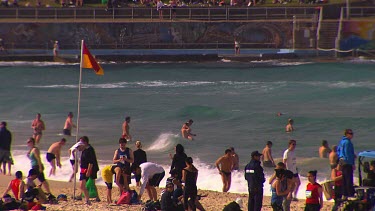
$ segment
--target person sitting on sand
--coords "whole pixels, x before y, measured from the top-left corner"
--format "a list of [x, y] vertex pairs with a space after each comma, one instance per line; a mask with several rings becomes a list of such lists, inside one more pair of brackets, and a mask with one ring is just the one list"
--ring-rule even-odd
[[335, 146], [332, 146], [332, 150], [329, 154], [329, 160], [331, 168], [331, 169], [335, 168], [336, 165], [338, 161], [337, 149], [337, 145], [333, 145]]
[[68, 116], [65, 122], [63, 132], [64, 135], [71, 136], [71, 132], [73, 127], [76, 128], [76, 126], [73, 122], [72, 120], [73, 116], [73, 114], [74, 113], [70, 112], [69, 111]]
[[293, 126], [294, 120], [292, 119], [288, 119], [288, 124], [286, 126], [286, 131], [287, 133], [292, 132], [295, 130]]
[[37, 113], [36, 117], [33, 121], [31, 127], [33, 130], [33, 138], [35, 139], [36, 143], [37, 144], [38, 144], [42, 136], [42, 131], [45, 130], [45, 125], [43, 121], [41, 119], [41, 114], [39, 113]]
[[66, 142], [66, 140], [67, 139], [63, 138], [61, 140], [52, 144], [49, 148], [47, 152], [46, 157], [47, 161], [51, 164], [51, 168], [52, 167], [48, 176], [55, 175], [56, 168], [56, 164], [59, 168], [61, 168], [61, 164], [60, 159], [61, 150], [62, 146], [64, 146]]
[[322, 140], [322, 144], [319, 149], [319, 157], [322, 158], [328, 158], [329, 154], [332, 150], [330, 149], [327, 141], [326, 140]]
[[181, 129], [181, 133], [183, 138], [187, 139], [192, 141], [193, 139], [194, 141], [193, 136], [196, 136], [196, 134], [191, 133], [191, 128], [190, 128], [193, 122], [193, 120], [191, 119], [189, 120], [187, 121], [189, 122], [184, 123]]
[[[128, 178], [131, 174], [130, 167], [130, 163], [133, 163], [134, 161], [133, 151], [130, 148], [126, 147], [127, 141], [125, 138], [121, 138], [120, 137], [119, 142], [120, 147], [114, 152], [113, 163], [116, 164], [115, 172], [116, 174], [116, 183], [119, 187], [121, 194], [124, 190], [125, 191], [129, 190], [129, 185], [128, 187], [129, 182]], [[120, 185], [120, 178], [123, 177], [124, 179], [124, 186]]]
[[266, 146], [263, 150], [262, 153], [261, 160], [263, 164], [263, 167], [267, 167], [274, 168], [275, 166], [274, 159], [273, 161], [272, 153], [271, 149], [273, 144], [271, 141], [267, 141]]
[[23, 180], [22, 179], [23, 176], [21, 171], [17, 171], [15, 174], [15, 179], [11, 180], [8, 185], [7, 189], [4, 191], [3, 196], [4, 197], [11, 189], [16, 199], [17, 200], [21, 200], [23, 197], [24, 192], [23, 192], [25, 184]]
[[223, 189], [222, 187], [223, 192], [228, 192], [230, 188], [231, 184], [231, 173], [233, 169], [233, 160], [231, 154], [232, 153], [230, 149], [226, 149], [225, 151], [225, 155], [220, 157], [215, 163], [216, 166], [222, 179], [223, 185]]

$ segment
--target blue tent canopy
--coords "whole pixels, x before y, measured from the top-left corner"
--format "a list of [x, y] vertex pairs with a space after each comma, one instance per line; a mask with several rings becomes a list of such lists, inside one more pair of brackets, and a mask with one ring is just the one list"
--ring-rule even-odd
[[375, 158], [375, 151], [363, 151], [358, 154], [360, 157], [364, 157]]

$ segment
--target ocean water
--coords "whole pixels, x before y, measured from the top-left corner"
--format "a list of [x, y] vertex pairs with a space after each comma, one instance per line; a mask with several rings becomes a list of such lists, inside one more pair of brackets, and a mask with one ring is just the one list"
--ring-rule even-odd
[[[154, 63], [102, 64], [105, 72], [105, 76], [96, 76], [92, 70], [83, 69], [80, 128], [79, 136], [87, 135], [96, 152], [101, 166], [111, 163], [114, 151], [118, 148], [118, 139], [121, 134], [121, 126], [125, 116], [131, 116], [130, 130], [134, 140], [141, 140], [150, 161], [161, 164], [168, 170], [171, 163], [169, 154], [174, 152], [174, 147], [178, 142], [183, 145], [187, 154], [192, 157], [199, 171], [198, 188], [220, 191], [222, 187], [220, 177], [214, 165], [216, 159], [222, 155], [227, 148], [233, 146], [240, 157], [241, 170], [250, 159], [250, 153], [255, 150], [261, 151], [267, 141], [273, 141], [273, 156], [279, 162], [290, 138], [297, 140], [296, 152], [299, 171], [302, 177], [310, 170], [318, 170], [319, 182], [329, 177], [328, 160], [318, 158], [318, 148], [324, 138], [332, 145], [338, 143], [345, 128], [352, 128], [355, 133], [353, 141], [356, 152], [374, 149], [373, 132], [375, 128], [375, 61], [351, 60], [352, 61], [325, 63], [269, 61], [246, 63], [239, 63], [227, 61], [211, 63]], [[47, 176], [50, 168], [45, 159], [45, 152], [50, 144], [60, 139], [64, 122], [68, 112], [77, 113], [77, 103], [79, 72], [79, 64], [7, 62], [0, 64], [0, 121], [8, 121], [8, 128], [12, 131], [14, 138], [13, 143], [14, 171], [21, 170], [26, 174], [30, 166], [27, 154], [26, 139], [32, 135], [31, 124], [37, 112], [41, 113], [46, 126], [40, 145]], [[62, 151], [63, 168], [57, 170], [58, 174], [47, 179], [68, 181], [71, 169], [68, 159], [68, 150], [75, 140], [72, 136]], [[242, 170], [233, 173], [231, 192], [247, 193], [247, 186]], [[194, 119], [192, 129], [197, 135], [193, 142], [181, 139], [180, 128], [187, 119]], [[296, 131], [290, 134], [284, 132], [288, 117], [294, 119]], [[307, 180], [303, 177], [299, 195], [302, 199]], [[265, 185], [265, 193], [269, 195], [269, 186]], [[134, 142], [127, 145], [134, 149]], [[278, 111], [284, 115], [277, 116]], [[98, 184], [103, 184], [100, 178]]]

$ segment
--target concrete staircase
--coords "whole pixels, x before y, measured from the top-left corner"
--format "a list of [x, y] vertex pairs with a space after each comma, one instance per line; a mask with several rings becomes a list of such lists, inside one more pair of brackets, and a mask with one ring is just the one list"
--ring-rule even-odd
[[335, 40], [337, 36], [339, 25], [339, 20], [322, 20], [321, 25], [320, 32], [320, 38], [318, 42], [318, 47], [322, 49], [331, 49], [335, 48]]

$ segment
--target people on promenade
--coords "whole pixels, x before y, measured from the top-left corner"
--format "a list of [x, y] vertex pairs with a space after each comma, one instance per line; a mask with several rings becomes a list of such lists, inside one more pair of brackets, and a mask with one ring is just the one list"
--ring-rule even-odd
[[71, 112], [69, 112], [64, 125], [63, 132], [64, 135], [71, 136], [72, 129], [73, 127], [76, 128], [76, 126], [73, 122], [73, 113]]
[[[79, 141], [83, 143], [85, 148], [82, 152], [81, 157], [80, 167], [81, 171], [80, 176], [80, 188], [84, 194], [85, 197], [85, 201], [86, 205], [91, 205], [91, 203], [89, 200], [89, 193], [87, 188], [86, 187], [86, 182], [87, 182], [89, 178], [91, 178], [96, 189], [95, 182], [96, 177], [97, 179], [97, 173], [99, 170], [99, 168], [95, 151], [93, 147], [89, 144], [89, 138], [86, 136], [81, 137]], [[96, 201], [100, 201], [99, 194], [96, 199]]]
[[159, 0], [157, 0], [157, 5], [156, 3], [157, 10], [159, 14], [159, 19], [162, 20], [163, 18], [163, 10], [162, 9], [164, 5], [163, 1]]
[[[197, 185], [198, 171], [194, 165], [193, 164], [193, 158], [189, 157], [185, 159], [186, 164], [186, 168], [183, 169], [182, 176], [182, 181], [185, 185], [184, 186], [184, 196], [183, 194], [184, 200], [184, 206], [185, 210], [188, 210], [190, 205], [191, 210], [194, 211], [196, 210], [196, 206], [195, 203], [197, 195]], [[189, 203], [189, 198], [192, 203]]]
[[301, 183], [300, 180], [297, 168], [297, 160], [295, 155], [296, 141], [294, 140], [290, 140], [289, 143], [288, 149], [285, 150], [283, 156], [283, 161], [286, 166], [287, 170], [290, 170], [294, 175], [294, 181], [295, 185], [294, 194], [292, 197], [293, 202], [294, 201], [298, 201], [297, 196], [299, 187]]
[[239, 55], [240, 53], [240, 43], [238, 39], [235, 39], [234, 42], [235, 55]]
[[129, 126], [131, 119], [128, 115], [125, 119], [124, 123], [123, 121], [122, 130], [122, 138], [124, 138], [128, 141], [131, 141], [132, 140], [132, 136], [130, 134], [130, 126]]
[[338, 208], [341, 202], [343, 185], [343, 182], [341, 165], [336, 164], [335, 168], [332, 168], [331, 173], [331, 179], [334, 183], [334, 205], [332, 209], [332, 211], [336, 211]]
[[177, 178], [181, 180], [182, 178], [182, 170], [186, 167], [186, 163], [185, 161], [187, 157], [187, 156], [184, 151], [184, 147], [180, 144], [177, 144], [175, 148], [175, 153], [173, 157], [170, 155], [171, 159], [172, 157], [172, 162], [170, 170], [171, 171], [174, 169], [176, 169], [177, 173]]
[[157, 193], [155, 187], [159, 187], [160, 181], [164, 178], [165, 174], [163, 167], [155, 163], [149, 162], [144, 162], [146, 163], [142, 163], [139, 167], [135, 167], [135, 165], [132, 169], [132, 172], [138, 175], [141, 175], [141, 183], [142, 183], [138, 197], [138, 199], [141, 199], [141, 197], [146, 189], [149, 196], [150, 200], [157, 201]]
[[15, 174], [15, 179], [11, 180], [9, 183], [7, 188], [4, 192], [2, 196], [4, 197], [10, 190], [12, 190], [12, 194], [13, 193], [16, 200], [21, 200], [23, 197], [24, 192], [23, 192], [25, 184], [23, 180], [23, 175], [21, 171], [17, 171]]
[[62, 146], [64, 146], [66, 142], [66, 140], [67, 139], [63, 138], [61, 140], [52, 144], [49, 148], [47, 152], [46, 157], [47, 161], [51, 164], [51, 169], [49, 175], [49, 176], [54, 175], [55, 175], [56, 169], [56, 164], [57, 166], [57, 167], [61, 168], [61, 159], [60, 161], [61, 150]]
[[54, 42], [53, 49], [53, 53], [54, 57], [57, 57], [58, 56], [59, 48], [59, 43], [57, 40]]
[[36, 117], [33, 121], [31, 125], [31, 127], [33, 130], [33, 136], [32, 136], [35, 140], [37, 145], [39, 142], [42, 136], [42, 131], [45, 130], [45, 126], [44, 121], [41, 120], [41, 114], [39, 113], [37, 113]]
[[1, 170], [4, 175], [6, 175], [6, 164], [8, 167], [8, 175], [11, 175], [11, 167], [13, 160], [12, 161], [11, 150], [12, 136], [11, 132], [7, 129], [7, 123], [3, 121], [3, 122], [0, 123], [0, 163], [2, 166], [2, 170]]
[[48, 182], [45, 178], [43, 171], [44, 171], [44, 167], [42, 161], [41, 162], [40, 152], [39, 148], [35, 146], [36, 142], [34, 138], [33, 139], [32, 137], [27, 140], [27, 144], [29, 148], [29, 153], [28, 151], [27, 155], [31, 162], [31, 168], [36, 172], [38, 180], [42, 183], [41, 184], [44, 188], [49, 195], [51, 193]]
[[307, 175], [308, 181], [309, 183], [307, 184], [306, 193], [306, 205], [304, 210], [307, 211], [319, 211], [323, 206], [323, 198], [322, 194], [323, 190], [321, 185], [320, 184], [316, 182], [317, 171], [309, 171]]
[[286, 125], [286, 129], [285, 129], [287, 133], [293, 132], [295, 130], [293, 126], [294, 122], [294, 120], [290, 118], [289, 120], [288, 118], [288, 124]]
[[233, 170], [239, 170], [239, 157], [237, 153], [235, 151], [234, 147], [230, 147], [231, 153], [232, 151], [233, 165]]
[[[137, 140], [135, 144], [136, 148], [137, 148], [133, 153], [134, 159], [134, 163], [133, 161], [132, 166], [138, 166], [143, 163], [146, 162], [147, 162], [147, 155], [145, 151], [143, 150], [142, 149], [142, 144], [140, 140]], [[139, 188], [140, 184], [140, 177], [139, 175], [135, 175], [136, 184]]]
[[222, 179], [223, 185], [222, 191], [224, 192], [228, 192], [230, 188], [231, 184], [231, 173], [233, 169], [233, 162], [232, 153], [230, 149], [226, 149], [225, 152], [225, 154], [216, 160], [215, 164], [220, 174]]
[[261, 160], [263, 164], [263, 168], [264, 167], [274, 168], [275, 167], [275, 163], [272, 156], [272, 150], [271, 150], [273, 143], [271, 141], [267, 141], [266, 145], [262, 152]]
[[352, 129], [345, 129], [344, 134], [344, 135], [338, 146], [337, 151], [338, 156], [339, 160], [339, 165], [343, 166], [342, 167], [343, 182], [345, 185], [343, 188], [343, 197], [345, 200], [345, 198], [354, 196], [353, 177], [353, 172], [355, 165], [355, 158], [356, 156], [354, 152], [354, 147], [351, 141], [354, 135]]
[[322, 140], [322, 144], [319, 148], [319, 157], [322, 158], [328, 158], [329, 155], [332, 150], [330, 149], [327, 141], [326, 140]]
[[248, 201], [248, 211], [261, 211], [262, 207], [263, 195], [263, 184], [265, 180], [263, 169], [261, 166], [260, 158], [261, 154], [257, 151], [253, 151], [251, 154], [251, 158], [250, 162], [246, 165], [245, 169], [245, 179], [247, 180], [248, 184], [248, 194], [249, 192]]
[[[124, 191], [128, 191], [129, 189], [129, 185], [130, 181], [128, 177], [130, 177], [131, 174], [130, 163], [133, 163], [134, 161], [133, 151], [130, 148], [126, 147], [127, 141], [125, 138], [120, 138], [118, 142], [120, 146], [119, 147], [114, 153], [113, 159], [113, 163], [116, 164], [115, 172], [116, 176], [115, 181], [119, 188], [121, 194]], [[124, 184], [123, 186], [119, 183], [122, 176], [124, 180]]]
[[337, 149], [337, 145], [333, 145], [332, 147], [332, 151], [329, 154], [329, 161], [331, 168], [331, 169], [335, 168], [336, 165], [338, 161]]
[[193, 124], [193, 120], [191, 119], [189, 120], [185, 123], [183, 125], [181, 129], [181, 134], [183, 138], [191, 140], [195, 140], [194, 139], [193, 137], [197, 135], [195, 134], [194, 134], [190, 131], [192, 131], [191, 126]]

